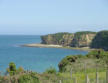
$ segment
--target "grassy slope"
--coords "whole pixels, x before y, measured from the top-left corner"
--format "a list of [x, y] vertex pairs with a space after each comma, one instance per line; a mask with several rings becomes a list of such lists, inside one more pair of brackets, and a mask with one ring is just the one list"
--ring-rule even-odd
[[[81, 72], [77, 73], [72, 75], [73, 79], [73, 80], [71, 80], [70, 73], [61, 73], [60, 76], [61, 76], [65, 79], [66, 78], [68, 79], [64, 80], [63, 79], [63, 83], [74, 83], [74, 79], [75, 77], [78, 83], [84, 83], [85, 82], [86, 74]], [[95, 83], [96, 79], [96, 73], [94, 72], [90, 72], [92, 73], [87, 73], [90, 81], [90, 83]], [[104, 72], [99, 72], [98, 75], [99, 75], [99, 79], [100, 83], [104, 83], [106, 78], [106, 73]]]

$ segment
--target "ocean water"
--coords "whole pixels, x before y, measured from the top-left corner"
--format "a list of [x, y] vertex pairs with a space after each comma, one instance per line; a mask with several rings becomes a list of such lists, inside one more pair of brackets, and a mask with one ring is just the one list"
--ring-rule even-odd
[[21, 35], [20, 36], [14, 35], [1, 35], [0, 38], [0, 70], [1, 72], [5, 72], [8, 67], [8, 65], [10, 62], [14, 62], [16, 64], [17, 68], [21, 66], [22, 67], [26, 70], [30, 70], [38, 72], [43, 72], [48, 68], [51, 66], [55, 67], [58, 71], [58, 64], [65, 56], [70, 55], [83, 54], [83, 55], [87, 54], [87, 51], [73, 50], [69, 49], [53, 48], [43, 48], [27, 47], [21, 47], [20, 45], [32, 43], [40, 43], [41, 41], [40, 36], [34, 36], [36, 35], [32, 36], [26, 35], [27, 36]]

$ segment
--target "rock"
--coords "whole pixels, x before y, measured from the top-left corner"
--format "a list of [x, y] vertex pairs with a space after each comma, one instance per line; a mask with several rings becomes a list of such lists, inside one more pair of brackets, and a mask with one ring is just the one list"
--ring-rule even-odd
[[58, 45], [69, 46], [74, 36], [74, 34], [66, 33], [58, 33], [54, 34], [51, 34], [43, 36], [41, 36], [42, 42], [42, 44], [54, 44]]
[[71, 47], [89, 47], [92, 41], [96, 34], [95, 32], [90, 32], [86, 31], [88, 32], [79, 32], [75, 33], [75, 35], [71, 44]]

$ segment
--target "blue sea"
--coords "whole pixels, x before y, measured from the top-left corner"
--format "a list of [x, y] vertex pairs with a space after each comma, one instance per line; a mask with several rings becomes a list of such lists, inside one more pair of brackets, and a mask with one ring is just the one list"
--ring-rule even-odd
[[48, 68], [51, 66], [55, 67], [58, 71], [58, 64], [65, 56], [70, 55], [82, 54], [84, 55], [88, 53], [87, 51], [74, 50], [70, 49], [53, 48], [44, 48], [28, 47], [21, 47], [20, 45], [32, 43], [40, 43], [41, 41], [41, 40], [40, 36], [32, 35], [34, 36], [28, 35], [19, 35], [21, 36], [17, 35], [1, 35], [0, 38], [0, 70], [1, 72], [5, 72], [8, 67], [8, 65], [10, 62], [14, 62], [16, 64], [17, 68], [21, 66], [22, 67], [26, 70], [30, 70], [38, 72], [43, 72]]

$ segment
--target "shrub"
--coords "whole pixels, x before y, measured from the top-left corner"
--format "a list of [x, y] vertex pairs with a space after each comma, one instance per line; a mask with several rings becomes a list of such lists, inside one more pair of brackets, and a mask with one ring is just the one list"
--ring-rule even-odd
[[15, 75], [16, 73], [16, 67], [15, 63], [11, 62], [9, 65], [9, 68], [7, 70], [10, 75]]
[[66, 68], [66, 66], [72, 64], [70, 63], [76, 62], [76, 60], [80, 57], [82, 56], [77, 57], [79, 56], [78, 55], [72, 56], [73, 55], [69, 56], [68, 56], [63, 59], [59, 64], [58, 67], [59, 65], [59, 71], [61, 72], [65, 72], [66, 70], [65, 66]]
[[17, 73], [23, 73], [24, 71], [23, 67], [19, 67], [17, 70]]
[[33, 74], [26, 74], [19, 77], [18, 82], [19, 83], [40, 83], [38, 77], [36, 77], [36, 75], [32, 73]]
[[57, 72], [55, 68], [51, 67], [47, 69], [44, 73], [52, 74], [56, 74], [56, 72]]
[[86, 55], [88, 58], [95, 58], [99, 59], [108, 55], [108, 52], [105, 51], [101, 49], [99, 50], [94, 50], [90, 52]]

